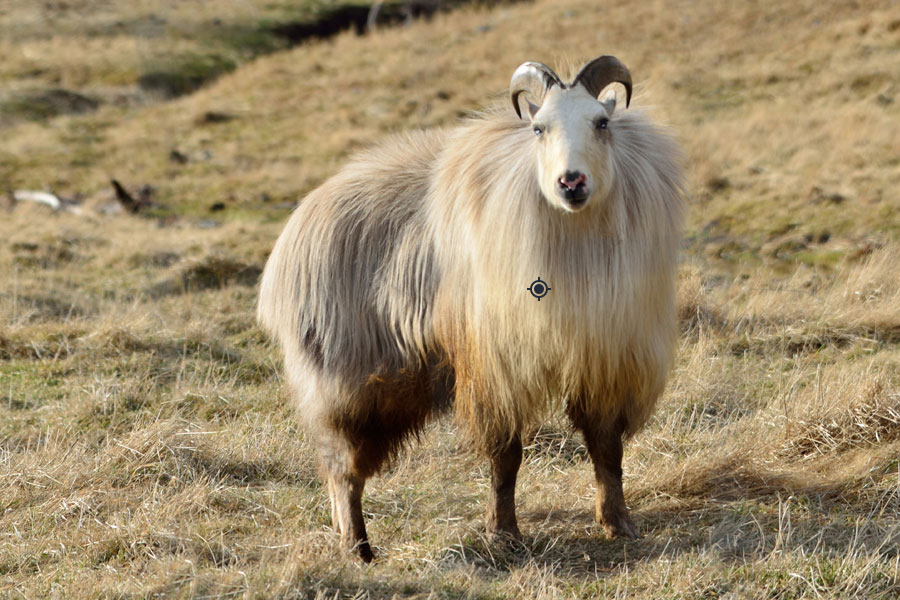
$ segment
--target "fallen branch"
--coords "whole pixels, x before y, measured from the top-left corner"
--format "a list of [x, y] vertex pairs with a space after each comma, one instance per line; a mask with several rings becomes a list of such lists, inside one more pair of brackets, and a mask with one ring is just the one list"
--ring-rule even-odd
[[112, 178], [111, 183], [114, 188], [116, 197], [125, 210], [133, 214], [137, 214], [143, 209], [148, 207], [152, 204], [151, 199], [154, 190], [151, 186], [147, 185], [142, 186], [138, 191], [137, 199], [116, 180]]
[[47, 205], [55, 211], [60, 210], [63, 206], [63, 201], [55, 195], [47, 192], [23, 190], [17, 190], [13, 192], [13, 197], [16, 202], [34, 202]]
[[80, 215], [84, 214], [82, 209], [75, 200], [61, 198], [52, 193], [39, 191], [27, 190], [15, 190], [7, 193], [7, 201], [11, 211], [18, 202], [32, 202], [45, 205], [56, 211], [62, 210], [73, 214]]

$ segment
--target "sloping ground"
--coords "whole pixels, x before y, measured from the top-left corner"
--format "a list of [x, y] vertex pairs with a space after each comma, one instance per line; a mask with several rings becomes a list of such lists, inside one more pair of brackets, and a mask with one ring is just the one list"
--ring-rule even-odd
[[91, 112], [103, 103], [134, 107], [188, 94], [255, 58], [311, 40], [327, 39], [345, 30], [362, 34], [371, 29], [401, 24], [467, 5], [494, 5], [518, 0], [389, 0], [375, 3], [365, 0], [211, 0], [179, 2], [168, 0], [123, 0], [112, 2], [93, 0], [48, 1], [7, 3], [0, 7], [0, 52], [4, 57], [0, 72], [0, 128], [25, 120], [42, 121], [60, 114]]
[[[900, 592], [900, 278], [898, 274], [900, 15], [892, 3], [623, 3], [566, 1], [464, 11], [364, 38], [349, 34], [258, 59], [190, 96], [152, 106], [102, 105], [93, 113], [9, 126], [0, 149], [0, 183], [82, 197], [86, 216], [52, 213], [22, 204], [0, 219], [0, 569], [2, 593], [13, 597], [550, 598], [632, 597], [641, 598], [896, 598]], [[600, 53], [618, 54], [632, 69], [639, 89], [633, 107], [646, 106], [675, 129], [687, 150], [692, 209], [680, 291], [681, 354], [657, 416], [629, 447], [625, 462], [627, 498], [644, 539], [607, 541], [591, 522], [592, 482], [584, 448], [562, 420], [548, 423], [528, 448], [518, 489], [524, 544], [508, 551], [483, 539], [483, 511], [489, 477], [485, 464], [459, 446], [449, 419], [436, 422], [390, 471], [370, 483], [364, 506], [380, 561], [365, 567], [339, 553], [311, 447], [285, 405], [276, 354], [254, 325], [252, 284], [295, 198], [334, 172], [351, 151], [393, 130], [450, 124], [467, 111], [500, 100], [514, 66], [527, 59], [574, 63]], [[100, 216], [111, 177], [154, 186], [157, 218]], [[216, 201], [226, 209], [206, 215]]]
[[[0, 69], [0, 80], [14, 89], [60, 86], [120, 103], [140, 88], [166, 96], [181, 95], [255, 57], [305, 40], [328, 37], [345, 29], [365, 30], [372, 2], [361, 0], [337, 2], [330, 0], [286, 0], [258, 1], [209, 0], [198, 2], [120, 0], [112, 3], [94, 0], [50, 1], [35, 3], [8, 3], [0, 9], [0, 46], [6, 59]], [[376, 23], [396, 21], [406, 6], [397, 0], [387, 0]], [[451, 8], [460, 2], [430, 1], [430, 8]], [[408, 3], [422, 11], [422, 2]]]
[[[106, 107], [90, 117], [63, 117], [45, 127], [28, 123], [10, 130], [2, 150], [2, 174], [16, 187], [46, 188], [93, 198], [108, 188], [108, 175], [122, 173], [159, 188], [160, 200], [174, 211], [201, 210], [218, 200], [252, 210], [264, 209], [259, 198], [293, 199], [330, 175], [350, 151], [390, 131], [453, 123], [457, 116], [482, 105], [503, 90], [513, 69], [527, 57], [555, 64], [603, 53], [617, 54], [632, 68], [641, 93], [635, 106], [651, 104], [660, 119], [670, 122], [684, 141], [688, 154], [695, 211], [692, 235], [726, 257], [745, 256], [761, 249], [771, 255], [800, 253], [806, 261], [827, 260], [867, 235], [896, 234], [898, 170], [898, 87], [900, 27], [890, 1], [852, 10], [846, 3], [806, 3], [734, 6], [699, 3], [666, 6], [616, 4], [600, 11], [592, 1], [518, 6], [460, 13], [371, 37], [339, 36], [334, 42], [310, 45], [262, 59], [189, 98], [138, 111]], [[219, 125], [204, 118], [211, 112], [236, 117]], [[173, 148], [188, 159], [185, 165], [170, 159]]]

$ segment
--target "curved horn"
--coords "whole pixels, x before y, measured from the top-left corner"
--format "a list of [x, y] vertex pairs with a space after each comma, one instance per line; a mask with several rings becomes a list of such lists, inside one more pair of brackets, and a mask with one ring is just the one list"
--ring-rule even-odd
[[629, 70], [620, 60], [613, 56], [606, 55], [591, 60], [580, 69], [570, 87], [581, 83], [594, 98], [599, 97], [601, 91], [609, 84], [615, 82], [621, 83], [626, 88], [626, 108], [630, 103], [632, 92], [632, 82]]
[[518, 102], [519, 94], [526, 93], [540, 103], [546, 93], [553, 85], [557, 85], [561, 88], [565, 87], [555, 72], [543, 63], [535, 62], [526, 62], [519, 66], [513, 74], [510, 83], [510, 97], [515, 110], [521, 120], [522, 116]]

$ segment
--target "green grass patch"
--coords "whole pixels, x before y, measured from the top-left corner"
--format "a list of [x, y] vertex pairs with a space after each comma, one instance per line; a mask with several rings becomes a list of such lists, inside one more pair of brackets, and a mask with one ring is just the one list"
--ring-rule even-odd
[[0, 103], [0, 122], [7, 121], [27, 120], [32, 121], [44, 121], [63, 114], [81, 114], [95, 111], [100, 105], [99, 101], [89, 96], [60, 88], [54, 88], [15, 96]]
[[158, 94], [164, 98], [173, 98], [194, 92], [201, 87], [213, 81], [222, 75], [236, 69], [237, 63], [233, 58], [219, 54], [203, 53], [176, 55], [159, 59], [142, 73], [138, 79], [138, 85], [146, 91]]

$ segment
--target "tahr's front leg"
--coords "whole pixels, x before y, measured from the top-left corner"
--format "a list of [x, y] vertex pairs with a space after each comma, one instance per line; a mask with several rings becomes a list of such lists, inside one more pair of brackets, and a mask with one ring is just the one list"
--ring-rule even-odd
[[521, 539], [521, 534], [518, 528], [515, 510], [515, 490], [517, 475], [522, 459], [522, 446], [521, 441], [517, 435], [508, 446], [492, 454], [491, 459], [492, 474], [491, 481], [491, 489], [486, 518], [486, 525], [487, 533], [493, 537], [505, 537], [515, 539]]
[[596, 485], [596, 497], [595, 516], [596, 520], [610, 537], [639, 538], [638, 533], [625, 504], [622, 483], [623, 434], [625, 430], [625, 418], [621, 416], [610, 422], [604, 423], [589, 417], [578, 409], [569, 406], [569, 415], [574, 425], [581, 430], [594, 466]]

